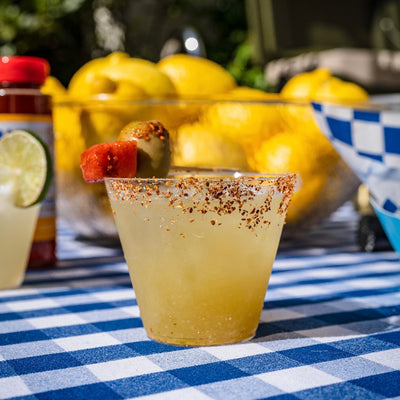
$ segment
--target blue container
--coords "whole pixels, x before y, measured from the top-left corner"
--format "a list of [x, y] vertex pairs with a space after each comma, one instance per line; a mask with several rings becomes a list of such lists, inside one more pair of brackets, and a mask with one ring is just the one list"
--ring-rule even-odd
[[388, 237], [389, 241], [396, 252], [400, 255], [400, 215], [392, 213], [386, 211], [381, 207], [374, 201], [370, 198], [370, 202], [380, 222], [382, 227], [385, 232], [387, 237]]

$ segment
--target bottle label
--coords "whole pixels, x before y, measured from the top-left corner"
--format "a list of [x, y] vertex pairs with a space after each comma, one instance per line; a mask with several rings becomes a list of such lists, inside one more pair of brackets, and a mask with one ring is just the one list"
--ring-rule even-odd
[[[25, 114], [0, 114], [0, 137], [18, 129], [31, 131], [41, 138], [45, 142], [49, 149], [54, 163], [54, 139], [52, 117], [49, 115]], [[53, 181], [45, 198], [41, 204], [40, 212], [34, 236], [34, 241], [44, 241], [55, 240], [56, 234], [56, 210], [55, 187], [54, 176]]]

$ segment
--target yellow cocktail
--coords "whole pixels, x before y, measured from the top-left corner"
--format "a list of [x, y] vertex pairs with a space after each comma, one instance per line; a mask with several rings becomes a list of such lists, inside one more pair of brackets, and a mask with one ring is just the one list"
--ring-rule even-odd
[[296, 178], [292, 175], [269, 176], [240, 174], [228, 176], [215, 173], [204, 175], [172, 175], [167, 179], [141, 179], [105, 178], [106, 185], [144, 326], [149, 337], [165, 343], [193, 346], [231, 343], [251, 338], [255, 334], [286, 214]]
[[23, 281], [27, 265], [41, 200], [45, 197], [52, 178], [52, 163], [49, 151], [46, 144], [33, 133], [22, 130], [15, 130], [0, 136], [0, 289], [9, 289], [20, 285]]
[[10, 171], [3, 171], [0, 168], [0, 269], [0, 289], [5, 289], [17, 287], [21, 284], [24, 278], [30, 251], [40, 205], [24, 208], [17, 207], [15, 203], [17, 175]]

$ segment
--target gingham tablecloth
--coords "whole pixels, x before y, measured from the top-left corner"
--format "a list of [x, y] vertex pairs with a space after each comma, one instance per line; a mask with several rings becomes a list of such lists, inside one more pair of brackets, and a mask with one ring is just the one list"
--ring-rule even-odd
[[375, 399], [400, 398], [400, 263], [397, 254], [390, 250], [373, 253], [359, 253], [355, 242], [356, 220], [348, 205], [336, 213], [330, 221], [303, 238], [283, 239], [276, 260], [256, 337], [249, 342], [232, 345], [197, 348], [185, 348], [160, 344], [146, 338], [124, 261], [119, 248], [107, 248], [75, 240], [68, 230], [61, 228], [59, 234], [60, 265], [54, 270], [28, 272], [24, 285], [20, 289], [0, 292], [0, 399], [129, 399], [280, 399]]

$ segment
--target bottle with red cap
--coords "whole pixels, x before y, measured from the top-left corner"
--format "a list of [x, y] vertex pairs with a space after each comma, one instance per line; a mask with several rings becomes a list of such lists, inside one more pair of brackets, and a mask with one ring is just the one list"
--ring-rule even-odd
[[[49, 65], [47, 61], [41, 58], [26, 56], [2, 56], [0, 60], [0, 137], [16, 129], [30, 130], [43, 139], [54, 156], [54, 140], [52, 116], [51, 99], [48, 95], [43, 94], [40, 89], [49, 73]], [[55, 186], [54, 182], [42, 204], [32, 246], [28, 268], [42, 268], [55, 266], [56, 260], [56, 215]]]

